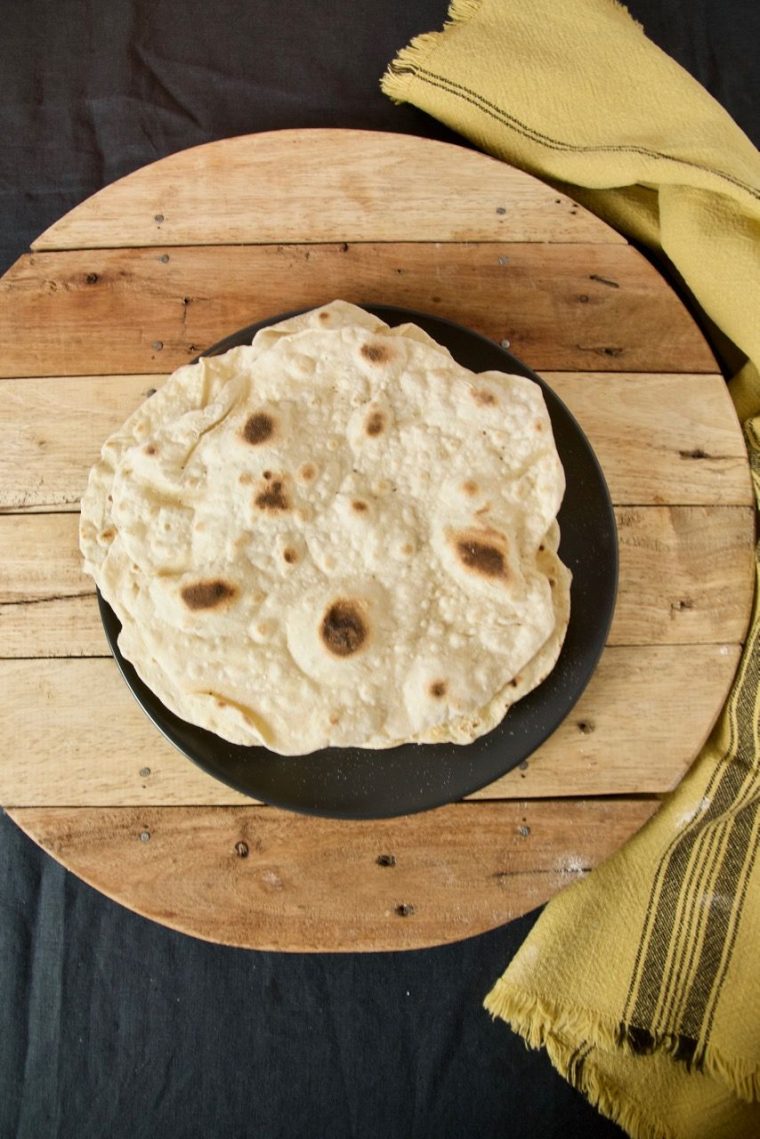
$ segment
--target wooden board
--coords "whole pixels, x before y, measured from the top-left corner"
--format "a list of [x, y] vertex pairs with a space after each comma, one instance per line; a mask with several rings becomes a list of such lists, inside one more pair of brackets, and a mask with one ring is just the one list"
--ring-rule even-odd
[[50, 853], [106, 895], [123, 902], [128, 867], [130, 904], [146, 916], [214, 942], [276, 950], [345, 951], [411, 949], [464, 938], [511, 920], [586, 873], [650, 818], [657, 802], [640, 798], [621, 801], [561, 801], [460, 804], [418, 816], [367, 823], [341, 822], [339, 843], [333, 822], [296, 816], [269, 807], [88, 809], [57, 808], [13, 810], [10, 816]]
[[[725, 384], [691, 316], [655, 269], [623, 239], [564, 195], [484, 155], [442, 143], [365, 131], [281, 131], [211, 144], [163, 160], [107, 188], [51, 227], [0, 281], [0, 685], [1, 801], [23, 828], [66, 865], [107, 894], [168, 925], [230, 944], [297, 950], [408, 948], [468, 936], [523, 913], [610, 853], [640, 826], [685, 772], [718, 714], [736, 667], [752, 600], [754, 516], [746, 452]], [[178, 365], [244, 323], [334, 297], [411, 306], [447, 316], [506, 343], [544, 376], [579, 419], [602, 463], [616, 508], [621, 568], [618, 606], [606, 649], [590, 685], [565, 723], [523, 766], [459, 804], [406, 819], [351, 824], [304, 818], [258, 805], [206, 776], [170, 747], [143, 716], [109, 659], [90, 581], [81, 574], [76, 542], [78, 501], [102, 440]]]
[[625, 240], [565, 195], [475, 151], [410, 136], [340, 129], [312, 131], [295, 130], [262, 133], [213, 143], [174, 154], [107, 187], [59, 220], [33, 243], [33, 250], [92, 249], [117, 246], [139, 248], [168, 244], [217, 246], [234, 244], [404, 241], [446, 242], [496, 240], [623, 245]]
[[[446, 316], [499, 341], [508, 340], [514, 352], [540, 370], [571, 369], [671, 372], [715, 372], [715, 362], [685, 309], [647, 261], [630, 246], [415, 242], [316, 246], [184, 247], [177, 249], [111, 249], [24, 255], [0, 281], [0, 376], [169, 371], [236, 329], [276, 313], [318, 305], [337, 297], [358, 303], [390, 303]], [[18, 336], [17, 329], [35, 330], [33, 336]]]

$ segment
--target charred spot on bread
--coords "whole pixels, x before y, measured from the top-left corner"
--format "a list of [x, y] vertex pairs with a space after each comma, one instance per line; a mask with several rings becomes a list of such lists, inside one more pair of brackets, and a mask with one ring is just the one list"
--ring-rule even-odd
[[248, 444], [258, 445], [271, 438], [275, 430], [275, 423], [273, 417], [265, 412], [255, 412], [248, 417], [243, 429], [243, 437]]
[[367, 640], [369, 631], [360, 604], [350, 599], [339, 599], [332, 603], [324, 614], [320, 628], [320, 635], [325, 646], [334, 656], [345, 657], [352, 655], [361, 649]]
[[236, 597], [237, 590], [235, 586], [221, 578], [214, 579], [202, 580], [186, 585], [181, 590], [181, 596], [188, 609], [195, 611], [216, 608]]

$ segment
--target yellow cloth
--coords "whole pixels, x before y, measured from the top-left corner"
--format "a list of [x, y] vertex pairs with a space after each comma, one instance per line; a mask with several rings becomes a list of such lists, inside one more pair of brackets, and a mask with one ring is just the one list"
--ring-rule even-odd
[[[487, 1009], [509, 1022], [532, 1046], [543, 1046], [560, 1072], [636, 1139], [758, 1139], [760, 1132], [760, 831], [760, 617], [757, 607], [731, 695], [711, 738], [684, 781], [648, 825], [615, 856], [550, 902], [523, 947], [485, 1000]], [[388, 96], [417, 105], [501, 159], [568, 188], [568, 192], [623, 231], [667, 255], [718, 329], [736, 346], [736, 361], [748, 360], [730, 386], [746, 431], [756, 492], [760, 489], [760, 155], [727, 114], [688, 74], [650, 42], [623, 8], [609, 0], [454, 0], [445, 31], [421, 36], [399, 54], [382, 81]]]

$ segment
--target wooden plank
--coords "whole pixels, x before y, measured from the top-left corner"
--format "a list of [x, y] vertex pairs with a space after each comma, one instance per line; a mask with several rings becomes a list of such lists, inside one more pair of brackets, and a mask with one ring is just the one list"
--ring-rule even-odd
[[[263, 950], [347, 952], [410, 949], [456, 941], [504, 924], [540, 904], [614, 852], [656, 810], [657, 801], [580, 801], [563, 802], [465, 803], [410, 817], [361, 823], [308, 818], [265, 807], [92, 809], [32, 808], [11, 811], [11, 817], [52, 856], [104, 894], [163, 925], [215, 942]], [[181, 887], [169, 869], [181, 866]]]
[[[617, 606], [609, 640], [609, 644], [680, 644], [739, 642], [744, 636], [751, 606], [754, 576], [754, 515], [750, 507], [645, 507], [616, 509], [621, 559]], [[0, 564], [0, 657], [109, 655], [94, 595], [93, 580], [82, 573], [78, 542], [78, 514], [0, 515], [0, 548], [9, 552]]]
[[0, 603], [0, 658], [107, 656], [110, 652], [100, 621], [91, 579], [85, 587], [87, 592], [80, 596], [54, 595], [30, 602]]
[[[0, 564], [0, 606], [25, 609], [25, 604], [42, 604], [55, 598], [63, 600], [78, 600], [85, 594], [92, 604], [94, 586], [91, 578], [82, 573], [78, 542], [78, 514], [50, 514], [46, 515], [15, 515], [0, 517], [0, 547], [3, 551], [3, 558]], [[31, 637], [30, 649], [36, 647]]]
[[514, 797], [516, 783], [522, 795], [542, 797], [570, 794], [611, 794], [664, 793], [675, 788], [707, 738], [727, 696], [738, 665], [740, 650], [736, 645], [701, 646], [607, 647], [595, 673], [574, 709], [550, 739], [523, 766], [475, 794], [474, 798]]
[[688, 312], [653, 267], [628, 245], [454, 244], [415, 242], [403, 244], [284, 245], [91, 250], [24, 255], [0, 281], [0, 376], [35, 376], [170, 371], [226, 335], [250, 323], [287, 310], [314, 306], [338, 297], [361, 303], [387, 303], [440, 314], [499, 341], [507, 339], [518, 356], [540, 370], [715, 372], [716, 362]]
[[752, 505], [754, 501], [746, 449], [738, 420], [725, 383], [719, 377], [694, 375], [585, 375], [581, 384], [573, 374], [545, 373], [544, 377], [567, 404], [590, 439], [605, 475], [613, 500], [618, 504], [716, 504]]
[[714, 643], [743, 640], [748, 626], [754, 589], [754, 543], [755, 517], [752, 507], [633, 507], [616, 509], [620, 557], [619, 586], [616, 610], [609, 638], [610, 644]]
[[78, 514], [48, 514], [44, 515], [20, 515], [0, 517], [0, 548], [4, 555], [0, 563], [0, 657], [108, 655], [109, 650], [99, 618], [92, 579], [82, 572], [78, 544]]
[[0, 395], [3, 401], [3, 415], [0, 421], [0, 509], [43, 511], [78, 508], [90, 467], [97, 459], [103, 442], [149, 394], [165, 380], [166, 376], [128, 376], [52, 377], [0, 381]]
[[343, 129], [310, 129], [269, 132], [209, 143], [167, 157], [108, 186], [60, 219], [33, 243], [36, 250], [129, 246], [326, 241], [468, 240], [623, 243], [625, 239], [565, 195], [506, 164], [464, 147], [412, 136]]
[[[653, 503], [751, 505], [753, 501], [747, 456], [740, 428], [723, 380], [719, 376], [561, 373], [543, 374], [579, 420], [600, 460], [614, 501], [620, 505]], [[0, 511], [77, 509], [90, 469], [104, 441], [165, 377], [156, 374], [2, 380], [3, 416], [0, 422]]]
[[[0, 803], [7, 806], [60, 805], [100, 805], [104, 806], [222, 804], [246, 802], [245, 798], [204, 774], [166, 742], [137, 705], [110, 659], [0, 660], [0, 687], [5, 694], [0, 714], [0, 742], [5, 759], [0, 769]], [[529, 761], [527, 769], [516, 770], [477, 795], [481, 798], [498, 798], [659, 793], [674, 787], [698, 751], [723, 703], [738, 662], [739, 648], [734, 645], [695, 645], [687, 652], [680, 646], [607, 647], [596, 672], [575, 710]]]

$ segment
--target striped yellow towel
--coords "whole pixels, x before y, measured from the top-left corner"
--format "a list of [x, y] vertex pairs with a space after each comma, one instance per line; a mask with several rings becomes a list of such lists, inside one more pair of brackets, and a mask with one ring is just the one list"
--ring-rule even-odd
[[[760, 622], [757, 601], [743, 657], [726, 707], [707, 745], [684, 781], [647, 826], [609, 861], [550, 902], [517, 956], [486, 998], [486, 1008], [506, 1021], [532, 1045], [545, 1047], [554, 1065], [605, 1113], [638, 1139], [760, 1139], [760, 832]], [[745, 428], [757, 494], [760, 486], [760, 155], [723, 110], [690, 76], [652, 44], [623, 8], [610, 0], [455, 0], [444, 32], [422, 35], [400, 54], [382, 81], [392, 99], [414, 103], [496, 156], [558, 184], [617, 227], [670, 259], [717, 328], [732, 342], [738, 366], [730, 388]]]

